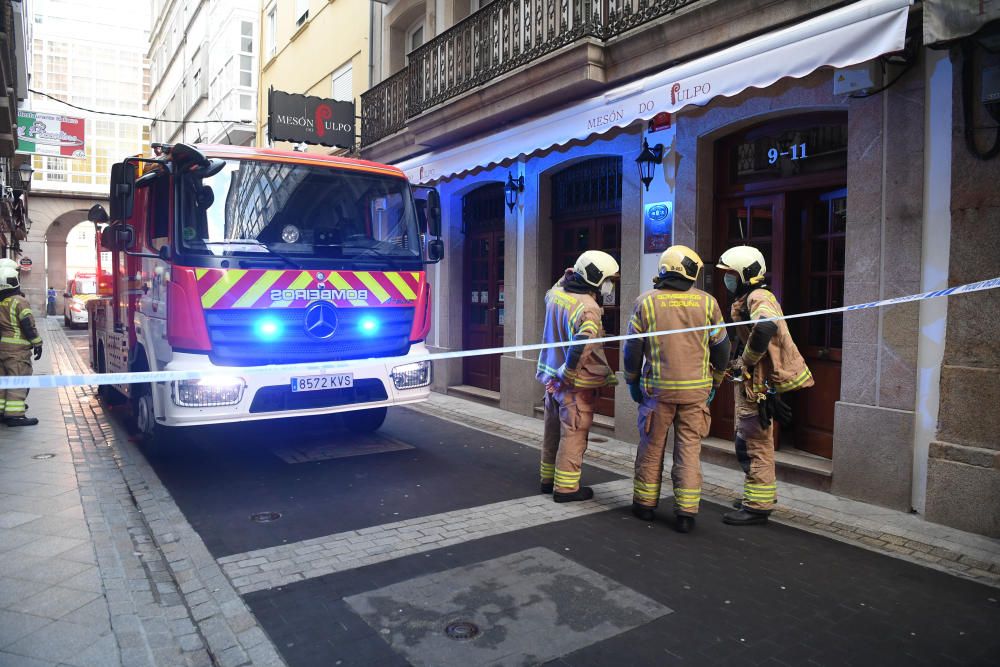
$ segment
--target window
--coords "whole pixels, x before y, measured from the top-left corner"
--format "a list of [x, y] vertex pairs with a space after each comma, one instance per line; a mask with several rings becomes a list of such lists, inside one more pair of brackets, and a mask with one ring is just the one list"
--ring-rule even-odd
[[267, 15], [266, 36], [266, 52], [269, 57], [274, 56], [276, 52], [276, 18], [277, 6], [270, 8]]
[[348, 63], [332, 74], [331, 81], [331, 99], [339, 101], [353, 101], [353, 87], [352, 64]]
[[245, 94], [240, 94], [240, 106], [241, 110], [250, 110], [252, 105], [252, 100], [251, 95]]
[[253, 53], [253, 23], [246, 21], [241, 21], [241, 40], [240, 51], [244, 53]]
[[411, 52], [421, 46], [424, 41], [424, 19], [422, 18], [407, 32], [407, 53]]
[[296, 25], [301, 25], [308, 19], [308, 10], [309, 0], [296, 0], [295, 9]]
[[240, 67], [239, 78], [239, 85], [243, 87], [252, 87], [252, 57], [248, 55], [240, 55], [239, 58]]

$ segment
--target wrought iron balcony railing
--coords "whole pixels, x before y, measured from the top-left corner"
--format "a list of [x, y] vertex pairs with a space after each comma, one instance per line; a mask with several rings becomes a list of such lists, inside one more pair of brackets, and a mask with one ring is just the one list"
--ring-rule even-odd
[[540, 58], [564, 46], [584, 38], [606, 41], [636, 27], [677, 11], [700, 0], [495, 0], [409, 54], [407, 67], [362, 94], [362, 148], [405, 128], [406, 119]]

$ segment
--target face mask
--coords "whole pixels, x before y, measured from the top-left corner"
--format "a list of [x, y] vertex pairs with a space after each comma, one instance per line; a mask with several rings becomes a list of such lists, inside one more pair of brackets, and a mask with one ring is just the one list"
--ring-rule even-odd
[[600, 291], [603, 296], [608, 296], [612, 294], [614, 290], [614, 286], [612, 282], [607, 280], [601, 284]]
[[738, 277], [732, 274], [725, 274], [724, 277], [724, 283], [729, 293], [734, 294], [736, 293], [739, 287], [739, 281]]

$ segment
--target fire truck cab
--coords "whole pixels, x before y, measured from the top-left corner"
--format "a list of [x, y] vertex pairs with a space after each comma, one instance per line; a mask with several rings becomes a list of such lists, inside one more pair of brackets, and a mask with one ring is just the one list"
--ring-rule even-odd
[[[91, 364], [97, 373], [183, 370], [200, 372], [198, 380], [102, 385], [99, 393], [108, 402], [130, 402], [139, 432], [152, 437], [160, 428], [339, 413], [350, 428], [367, 431], [381, 426], [388, 406], [427, 400], [432, 370], [430, 362], [405, 360], [425, 353], [431, 307], [425, 267], [442, 259], [439, 199], [433, 189], [418, 198], [400, 169], [359, 160], [265, 149], [174, 144], [154, 147], [156, 158], [130, 158], [112, 167], [110, 214], [95, 206], [89, 219], [106, 224], [99, 242], [111, 255], [111, 276], [111, 294], [90, 301]], [[318, 373], [283, 372], [281, 365], [328, 361], [350, 362], [346, 367]], [[261, 373], [246, 370], [274, 365]]]

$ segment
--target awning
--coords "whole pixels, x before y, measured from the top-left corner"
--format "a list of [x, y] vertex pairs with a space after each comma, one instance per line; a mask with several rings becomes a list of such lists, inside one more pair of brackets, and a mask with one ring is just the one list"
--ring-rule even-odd
[[661, 112], [675, 112], [689, 105], [703, 105], [720, 96], [734, 96], [751, 87], [765, 88], [786, 77], [801, 78], [824, 66], [845, 67], [873, 59], [881, 55], [903, 49], [908, 13], [912, 0], [861, 0], [853, 4], [781, 30], [775, 31], [609, 91], [603, 94], [452, 149], [429, 152], [397, 164], [414, 183], [424, 183], [454, 176], [535, 152], [630, 125], [638, 120], [646, 120]]
[[975, 33], [987, 23], [1000, 19], [1000, 0], [923, 0], [923, 34], [924, 44], [928, 46], [961, 38]]

